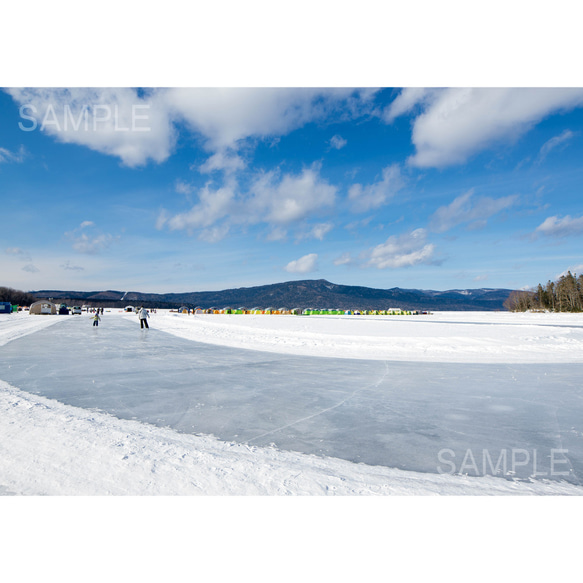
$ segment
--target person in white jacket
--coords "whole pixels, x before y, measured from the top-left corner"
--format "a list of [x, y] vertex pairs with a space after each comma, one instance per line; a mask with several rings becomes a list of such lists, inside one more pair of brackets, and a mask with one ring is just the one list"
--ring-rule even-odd
[[149, 327], [147, 320], [148, 316], [149, 318], [149, 314], [148, 310], [142, 307], [139, 312], [138, 315], [140, 320], [141, 328], [142, 330], [145, 326], [145, 328], [149, 328]]

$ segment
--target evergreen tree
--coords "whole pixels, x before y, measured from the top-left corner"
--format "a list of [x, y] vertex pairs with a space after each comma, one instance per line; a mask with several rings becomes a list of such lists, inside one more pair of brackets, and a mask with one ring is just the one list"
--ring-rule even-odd
[[569, 271], [565, 275], [561, 276], [556, 282], [548, 281], [544, 287], [539, 283], [535, 293], [531, 295], [530, 300], [524, 296], [524, 292], [513, 292], [505, 303], [505, 307], [512, 311], [523, 311], [534, 308], [544, 309], [554, 312], [583, 312], [583, 275], [576, 276]]

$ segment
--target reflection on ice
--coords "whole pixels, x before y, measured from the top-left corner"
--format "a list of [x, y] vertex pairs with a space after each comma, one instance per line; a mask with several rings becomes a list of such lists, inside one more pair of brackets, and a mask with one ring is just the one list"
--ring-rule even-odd
[[279, 448], [425, 472], [459, 472], [471, 475], [491, 474], [510, 477], [555, 477], [577, 483], [583, 476], [583, 408], [580, 365], [492, 365], [370, 361], [290, 356], [198, 344], [153, 329], [144, 330], [125, 320], [105, 317], [102, 326], [95, 330], [85, 321], [71, 319], [6, 345], [0, 353], [0, 378], [22, 389], [80, 407], [101, 409], [121, 418], [136, 419], [183, 432], [212, 434], [222, 439], [264, 445], [275, 444]]

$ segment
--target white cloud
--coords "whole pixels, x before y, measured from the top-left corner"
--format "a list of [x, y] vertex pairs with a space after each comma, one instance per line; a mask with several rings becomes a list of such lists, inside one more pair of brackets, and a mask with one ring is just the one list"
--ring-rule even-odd
[[347, 140], [343, 138], [339, 135], [334, 135], [330, 140], [330, 147], [339, 150], [346, 146], [347, 144]]
[[274, 227], [266, 237], [267, 242], [268, 241], [281, 241], [286, 239], [287, 235], [287, 230], [280, 227]]
[[398, 96], [392, 101], [390, 105], [386, 107], [383, 113], [383, 119], [388, 123], [392, 123], [395, 118], [410, 112], [419, 104], [424, 103], [434, 92], [434, 90], [423, 88], [404, 88]]
[[542, 163], [548, 154], [554, 149], [558, 147], [562, 150], [567, 144], [576, 134], [570, 130], [566, 129], [561, 134], [550, 139], [544, 143], [540, 150], [539, 155], [537, 159], [537, 163]]
[[349, 199], [354, 202], [354, 210], [364, 212], [368, 210], [380, 207], [390, 200], [404, 185], [404, 181], [398, 164], [392, 164], [383, 169], [382, 174], [382, 179], [375, 183], [363, 187], [361, 184], [355, 184], [350, 187], [348, 194]]
[[299, 234], [297, 238], [298, 240], [307, 239], [316, 239], [322, 241], [326, 235], [333, 229], [333, 224], [329, 223], [318, 223], [306, 232]]
[[177, 116], [185, 120], [194, 131], [202, 135], [208, 150], [219, 151], [225, 148], [237, 149], [237, 142], [252, 137], [263, 139], [284, 135], [312, 121], [323, 120], [333, 116], [356, 117], [370, 110], [375, 90], [299, 88], [178, 88], [167, 90], [166, 101]]
[[475, 277], [474, 276], [473, 281], [479, 282], [488, 280], [488, 275], [479, 275]]
[[376, 267], [379, 269], [408, 267], [419, 264], [435, 263], [433, 257], [435, 249], [435, 245], [427, 242], [427, 231], [421, 228], [398, 236], [390, 236], [385, 243], [379, 245], [368, 251], [365, 255], [368, 259], [367, 265]]
[[155, 224], [155, 228], [158, 230], [162, 230], [167, 223], [170, 217], [168, 215], [167, 211], [163, 208], [159, 213]]
[[437, 232], [444, 232], [454, 227], [464, 223], [473, 222], [469, 227], [480, 228], [486, 224], [487, 219], [501, 211], [510, 207], [516, 203], [518, 199], [518, 195], [511, 195], [497, 199], [493, 199], [489, 197], [474, 197], [474, 189], [469, 190], [452, 201], [449, 205], [438, 208], [432, 216], [430, 220], [430, 230]]
[[190, 194], [194, 191], [194, 187], [190, 184], [186, 182], [181, 180], [177, 180], [175, 184], [175, 191], [180, 194], [186, 195], [186, 196]]
[[202, 230], [199, 235], [199, 239], [211, 243], [215, 243], [223, 239], [227, 234], [230, 228], [229, 224], [223, 224], [208, 228]]
[[170, 156], [176, 141], [176, 124], [186, 124], [189, 130], [200, 137], [203, 147], [213, 155], [199, 167], [202, 173], [220, 170], [231, 172], [244, 167], [244, 161], [236, 154], [243, 142], [252, 139], [262, 139], [271, 142], [310, 122], [342, 121], [356, 118], [374, 111], [375, 89], [323, 88], [164, 88], [142, 92], [128, 88], [73, 88], [69, 89], [32, 88], [7, 90], [21, 107], [22, 127], [26, 130], [45, 131], [61, 142], [80, 144], [102, 153], [119, 157], [126, 166], [141, 166], [151, 160], [160, 163]]
[[333, 225], [330, 223], [321, 223], [314, 226], [310, 232], [310, 236], [321, 241], [324, 239], [325, 235], [329, 233], [333, 229]]
[[317, 263], [318, 255], [314, 253], [311, 253], [288, 263], [285, 268], [286, 271], [292, 273], [308, 273], [313, 272], [317, 270]]
[[280, 177], [279, 171], [270, 171], [259, 176], [250, 186], [251, 197], [245, 204], [246, 212], [249, 216], [249, 222], [255, 222], [262, 221], [284, 225], [304, 219], [323, 208], [334, 205], [337, 188], [320, 177], [318, 164], [311, 167], [303, 169], [299, 175], [285, 174]]
[[[166, 212], [162, 211], [157, 222], [157, 228], [161, 229], [165, 224], [172, 230], [186, 230], [190, 232], [202, 228], [207, 229], [233, 212], [236, 192], [236, 182], [228, 181], [224, 186], [214, 189], [211, 181], [198, 191], [198, 202], [187, 212], [178, 214], [172, 217], [167, 217]], [[212, 237], [206, 230], [205, 240], [218, 240], [217, 236], [222, 232], [226, 234], [226, 230], [213, 231]]]
[[78, 228], [64, 234], [72, 243], [73, 249], [80, 253], [92, 255], [97, 254], [108, 248], [111, 244], [120, 238], [108, 233], [103, 233], [94, 227], [94, 223], [90, 221], [83, 221]]
[[333, 264], [337, 266], [342, 265], [346, 265], [354, 262], [353, 261], [353, 260], [350, 253], [348, 252], [344, 252], [340, 257], [336, 258], [333, 262]]
[[20, 163], [24, 161], [25, 156], [26, 152], [22, 145], [17, 153], [11, 151], [5, 148], [0, 147], [0, 163], [8, 163], [13, 162]]
[[131, 88], [76, 88], [64, 89], [42, 88], [10, 89], [8, 91], [21, 107], [21, 128], [25, 131], [44, 131], [62, 142], [80, 144], [102, 153], [119, 157], [125, 165], [132, 167], [144, 165], [150, 160], [161, 162], [167, 159], [175, 143], [175, 133], [169, 108], [165, 101], [165, 90], [150, 91], [143, 95]]
[[556, 275], [554, 279], [557, 280], [565, 276], [570, 272], [572, 275], [577, 276], [583, 274], [583, 264], [579, 264], [574, 266], [573, 266]]
[[375, 217], [372, 215], [361, 220], [350, 222], [343, 227], [348, 231], [355, 232], [362, 228], [366, 228], [372, 221]]
[[[215, 241], [220, 233], [226, 234], [233, 225], [250, 225], [266, 223], [273, 229], [267, 240], [281, 239], [287, 235], [283, 227], [300, 222], [324, 208], [332, 206], [335, 202], [336, 188], [320, 177], [319, 167], [316, 163], [312, 167], [303, 169], [299, 174], [282, 174], [277, 170], [261, 174], [252, 179], [248, 192], [241, 192], [238, 183], [231, 175], [222, 186], [217, 188], [210, 181], [197, 192], [198, 201], [189, 211], [169, 217], [165, 209], [159, 214], [156, 225], [159, 230], [165, 226], [173, 230], [186, 230], [191, 233], [197, 230], [216, 227], [222, 222], [222, 228], [212, 232], [212, 236], [201, 234], [208, 241]], [[321, 222], [310, 231], [309, 236], [321, 239], [332, 227]]]
[[199, 171], [202, 173], [210, 173], [214, 171], [223, 171], [228, 174], [244, 169], [246, 165], [244, 160], [238, 155], [228, 150], [220, 150], [208, 158], [203, 164], [199, 166]]
[[441, 167], [463, 163], [471, 156], [497, 143], [516, 140], [548, 115], [560, 111], [566, 111], [583, 105], [583, 88], [475, 88], [471, 89], [451, 88], [426, 92], [419, 90], [404, 90], [385, 114], [385, 120], [390, 121], [397, 116], [409, 112], [415, 104], [423, 104], [424, 110], [413, 122], [412, 140], [417, 152], [408, 160], [411, 165], [419, 167]]
[[80, 253], [95, 254], [108, 248], [115, 239], [111, 234], [101, 234], [94, 236], [90, 236], [85, 233], [82, 233], [73, 239], [73, 248]]
[[565, 217], [561, 218], [554, 216], [549, 217], [540, 225], [535, 229], [535, 234], [538, 234], [560, 238], [573, 235], [583, 234], [583, 216], [574, 218], [567, 214]]

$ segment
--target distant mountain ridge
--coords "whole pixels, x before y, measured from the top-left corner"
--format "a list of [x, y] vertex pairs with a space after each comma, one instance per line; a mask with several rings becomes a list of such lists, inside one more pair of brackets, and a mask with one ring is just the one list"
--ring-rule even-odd
[[206, 308], [215, 307], [278, 308], [282, 307], [293, 308], [381, 309], [396, 308], [415, 310], [458, 310], [462, 311], [479, 310], [491, 311], [504, 309], [503, 304], [513, 290], [484, 288], [441, 291], [397, 288], [380, 289], [358, 286], [339, 285], [321, 279], [294, 281], [260, 286], [213, 291], [159, 294], [108, 290], [104, 291], [84, 292], [52, 290], [39, 290], [31, 293], [40, 299], [52, 298], [56, 301], [114, 307], [121, 307], [131, 304], [139, 304], [160, 308], [177, 308], [181, 306]]

